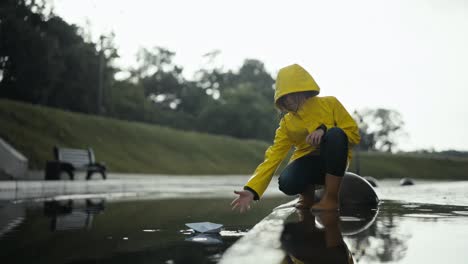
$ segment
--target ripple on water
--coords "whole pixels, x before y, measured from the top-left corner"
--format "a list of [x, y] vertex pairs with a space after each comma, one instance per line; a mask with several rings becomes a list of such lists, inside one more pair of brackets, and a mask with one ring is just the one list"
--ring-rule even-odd
[[358, 222], [366, 220], [361, 218], [350, 216], [340, 216], [340, 220], [342, 221], [349, 222]]
[[405, 217], [418, 218], [443, 218], [452, 216], [449, 214], [418, 214], [414, 213], [416, 214], [406, 214], [402, 215]]
[[239, 230], [234, 231], [230, 230], [224, 230], [220, 232], [221, 236], [226, 237], [239, 237], [243, 236], [248, 233], [249, 230], [243, 230], [245, 231]]
[[420, 206], [421, 205], [413, 204], [403, 204], [402, 207], [407, 208], [419, 208]]
[[223, 241], [219, 235], [220, 234], [202, 234], [204, 233], [190, 237], [186, 238], [185, 241], [194, 242], [204, 244], [211, 244], [209, 245], [222, 244], [223, 242]]
[[461, 215], [468, 216], [468, 211], [452, 211], [452, 213], [459, 215]]
[[162, 230], [160, 229], [144, 229], [141, 231], [149, 233], [155, 232], [158, 232]]
[[435, 210], [431, 209], [419, 209], [419, 211], [426, 212], [432, 212]]
[[195, 233], [196, 232], [192, 229], [181, 229], [183, 230], [179, 230], [179, 232], [185, 235], [191, 235]]

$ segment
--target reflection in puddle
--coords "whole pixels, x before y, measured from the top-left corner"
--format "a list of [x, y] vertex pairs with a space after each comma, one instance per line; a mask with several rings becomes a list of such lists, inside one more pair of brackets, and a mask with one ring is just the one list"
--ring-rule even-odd
[[[403, 204], [399, 202], [384, 201], [378, 210], [370, 210], [342, 209], [338, 217], [328, 217], [323, 221], [324, 213], [305, 214], [300, 212], [289, 217], [281, 237], [282, 247], [287, 255], [285, 263], [353, 263], [419, 263], [464, 263], [468, 257], [468, 253], [463, 249], [467, 246], [465, 239], [468, 235], [468, 208], [461, 206], [422, 204]], [[426, 243], [431, 240], [437, 243]]]
[[299, 217], [299, 221], [286, 223], [280, 239], [282, 248], [286, 252], [285, 263], [353, 263], [352, 255], [343, 239], [342, 233], [339, 226], [340, 221], [339, 212], [332, 211], [316, 213], [312, 213], [309, 211], [298, 211]]
[[90, 229], [95, 215], [102, 213], [105, 208], [105, 199], [94, 200], [90, 199], [86, 199], [84, 200], [49, 201], [44, 202], [43, 206], [44, 215], [51, 219], [50, 224], [51, 231], [75, 230], [80, 229]]
[[[22, 203], [17, 204], [9, 202], [0, 203], [0, 262], [5, 263], [158, 263], [217, 263], [226, 249], [243, 236], [275, 207], [286, 202], [289, 198], [265, 199], [249, 212], [241, 215], [230, 210], [230, 199], [194, 199], [125, 201], [105, 200], [100, 196], [93, 199], [68, 200]], [[328, 217], [315, 214], [302, 215], [295, 213], [287, 220], [281, 242], [291, 261], [302, 261], [312, 257], [316, 260], [349, 261], [350, 253], [356, 263], [463, 263], [468, 257], [466, 242], [468, 235], [468, 207], [383, 201], [378, 210], [341, 209], [339, 216]], [[224, 224], [224, 228], [218, 235], [203, 236], [185, 227], [185, 223], [211, 221]]]
[[[468, 235], [467, 229], [468, 219], [462, 217], [456, 212], [467, 212], [462, 210], [467, 208], [459, 206], [423, 204], [402, 204], [398, 202], [384, 201], [375, 222], [362, 232], [344, 237], [357, 263], [383, 263], [387, 262], [398, 263], [464, 263], [468, 254], [456, 249], [460, 247], [465, 247], [464, 239], [460, 239], [461, 234]], [[436, 243], [426, 243], [429, 241], [439, 241]]]
[[244, 230], [235, 230], [237, 231], [224, 230], [220, 232], [220, 235], [224, 237], [240, 237], [246, 235], [249, 230], [250, 229], [246, 229]]
[[434, 214], [407, 214], [403, 215], [406, 217], [423, 218], [441, 218], [450, 216], [451, 215], [447, 215], [441, 214], [440, 215]]
[[162, 231], [159, 229], [144, 229], [141, 231], [150, 233]]
[[[143, 263], [217, 263], [224, 251], [229, 247], [272, 210], [275, 206], [290, 201], [288, 197], [266, 199], [256, 206], [254, 211], [241, 215], [230, 210], [231, 198], [219, 199], [205, 199], [141, 200], [133, 201], [105, 200], [101, 196], [78, 200], [62, 199], [37, 202], [31, 201], [17, 204], [6, 202], [0, 205], [0, 230], [9, 227], [5, 234], [0, 237], [0, 263], [7, 263]], [[191, 229], [185, 228], [185, 223], [203, 222], [210, 221], [222, 223], [225, 228], [217, 236], [200, 236]], [[22, 221], [15, 221], [21, 217]]]
[[466, 211], [452, 211], [452, 213], [459, 215], [463, 215], [468, 216], [468, 210]]
[[0, 203], [0, 238], [13, 230], [22, 224], [25, 219], [25, 212], [24, 208], [13, 203], [8, 202]]
[[359, 222], [364, 220], [365, 219], [349, 216], [344, 216], [339, 218], [341, 219], [341, 220], [345, 222]]
[[186, 235], [191, 235], [195, 233], [196, 232], [192, 229], [188, 229], [184, 230], [179, 230], [179, 233]]
[[417, 204], [404, 204], [400, 206], [403, 206], [401, 207], [408, 208], [417, 208], [421, 206]]
[[185, 241], [195, 242], [205, 244], [221, 244], [224, 242], [219, 234], [198, 234], [196, 235], [185, 239]]

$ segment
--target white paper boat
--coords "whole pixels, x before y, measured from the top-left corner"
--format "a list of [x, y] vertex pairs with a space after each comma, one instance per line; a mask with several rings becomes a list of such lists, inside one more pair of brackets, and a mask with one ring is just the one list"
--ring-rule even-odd
[[218, 233], [220, 232], [223, 225], [209, 222], [200, 222], [196, 223], [190, 223], [184, 224], [197, 232], [204, 233]]

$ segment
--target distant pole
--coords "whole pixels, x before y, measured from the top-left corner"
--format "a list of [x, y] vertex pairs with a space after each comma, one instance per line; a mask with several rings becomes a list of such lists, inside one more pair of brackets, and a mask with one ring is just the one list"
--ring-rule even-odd
[[100, 115], [102, 114], [102, 106], [103, 88], [103, 83], [104, 63], [104, 56], [103, 52], [104, 52], [103, 44], [104, 40], [104, 36], [100, 36], [100, 42], [99, 61], [98, 83], [97, 102], [97, 114]]

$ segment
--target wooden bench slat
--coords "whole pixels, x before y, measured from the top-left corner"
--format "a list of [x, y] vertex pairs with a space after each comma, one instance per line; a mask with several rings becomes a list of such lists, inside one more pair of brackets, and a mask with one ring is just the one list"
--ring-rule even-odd
[[68, 160], [69, 159], [85, 160], [89, 160], [89, 156], [85, 156], [71, 155], [61, 155], [60, 159]]
[[89, 163], [85, 162], [75, 161], [67, 161], [67, 162], [72, 164], [72, 165], [81, 167], [86, 166], [88, 166]]
[[74, 154], [83, 155], [87, 155], [90, 153], [87, 151], [60, 151], [62, 155], [63, 154]]
[[72, 161], [79, 162], [90, 163], [89, 161], [89, 157], [88, 159], [79, 158], [75, 157], [71, 157], [63, 158], [63, 157], [59, 160], [66, 161]]
[[74, 156], [72, 155], [83, 156], [87, 156], [90, 154], [86, 152], [84, 153], [77, 153], [65, 152], [61, 152], [63, 153], [59, 153], [63, 156], [71, 155]]
[[84, 149], [77, 149], [65, 148], [61, 148], [58, 150], [65, 152], [88, 152], [88, 150]]
[[64, 160], [80, 160], [89, 161], [89, 157], [79, 156], [63, 156], [59, 159]]
[[87, 157], [90, 155], [87, 153], [60, 153], [60, 155], [65, 157], [68, 156], [78, 156]]

